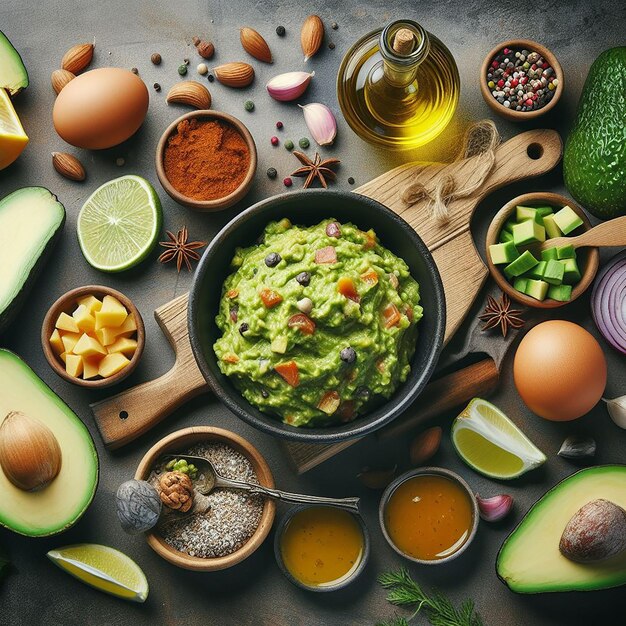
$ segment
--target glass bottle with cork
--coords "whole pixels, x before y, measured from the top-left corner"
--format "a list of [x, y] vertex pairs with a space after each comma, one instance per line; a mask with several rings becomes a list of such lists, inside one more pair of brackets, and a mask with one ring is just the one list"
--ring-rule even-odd
[[460, 83], [457, 66], [450, 52], [441, 41], [413, 20], [398, 20], [387, 25], [384, 29], [371, 32], [355, 43], [345, 56], [339, 70], [337, 86], [339, 103], [344, 116], [354, 131], [362, 138], [372, 143], [396, 150], [414, 148], [424, 145], [441, 133], [450, 121], [458, 104]]

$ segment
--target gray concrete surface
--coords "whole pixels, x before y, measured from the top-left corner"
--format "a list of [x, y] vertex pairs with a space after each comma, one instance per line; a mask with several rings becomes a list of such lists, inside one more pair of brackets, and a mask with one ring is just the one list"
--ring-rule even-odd
[[[88, 392], [59, 379], [46, 364], [39, 343], [40, 324], [50, 303], [70, 287], [101, 282], [122, 290], [136, 302], [145, 318], [148, 340], [142, 363], [124, 387], [158, 376], [171, 367], [172, 352], [152, 317], [153, 309], [190, 288], [191, 275], [156, 263], [156, 255], [135, 270], [116, 276], [100, 275], [82, 259], [75, 235], [76, 215], [89, 193], [104, 181], [124, 173], [138, 173], [152, 180], [163, 202], [165, 227], [174, 231], [186, 223], [193, 238], [209, 238], [233, 215], [251, 202], [282, 191], [281, 178], [297, 166], [294, 157], [268, 143], [271, 134], [296, 140], [307, 133], [299, 109], [271, 101], [262, 87], [272, 74], [303, 68], [298, 28], [308, 13], [320, 13], [328, 27], [335, 20], [340, 29], [326, 31], [337, 48], [324, 50], [307, 65], [317, 73], [305, 100], [326, 102], [338, 113], [334, 82], [342, 55], [356, 38], [392, 19], [409, 15], [445, 41], [459, 62], [463, 94], [457, 116], [440, 140], [410, 155], [372, 149], [356, 137], [340, 117], [337, 145], [323, 152], [343, 159], [338, 185], [346, 189], [349, 175], [361, 183], [408, 159], [448, 159], [453, 153], [466, 123], [490, 115], [477, 86], [478, 67], [485, 53], [496, 43], [512, 36], [531, 37], [550, 47], [559, 57], [567, 77], [566, 92], [554, 115], [536, 123], [567, 132], [589, 65], [604, 48], [623, 44], [626, 15], [623, 3], [609, 1], [473, 2], [388, 0], [384, 2], [272, 1], [134, 1], [4, 0], [0, 5], [0, 25], [26, 61], [32, 84], [14, 101], [31, 142], [18, 162], [0, 173], [0, 197], [24, 185], [45, 185], [66, 205], [68, 219], [62, 239], [26, 306], [26, 314], [0, 342], [24, 357], [52, 388], [80, 415], [94, 435], [101, 460], [101, 481], [95, 501], [81, 522], [63, 536], [35, 541], [0, 530], [0, 543], [9, 550], [16, 569], [0, 587], [0, 624], [35, 626], [162, 624], [181, 626], [208, 624], [300, 626], [369, 625], [393, 613], [375, 579], [380, 572], [405, 565], [385, 543], [377, 524], [377, 494], [366, 491], [354, 477], [362, 466], [408, 465], [406, 438], [381, 445], [371, 438], [299, 479], [292, 474], [277, 442], [247, 426], [209, 397], [196, 399], [133, 445], [113, 454], [103, 449], [87, 404], [108, 394]], [[142, 539], [122, 534], [113, 509], [116, 486], [131, 476], [144, 451], [162, 435], [192, 424], [214, 424], [235, 430], [252, 440], [267, 457], [280, 487], [330, 495], [362, 495], [374, 545], [368, 570], [358, 583], [339, 593], [315, 595], [291, 587], [275, 564], [270, 540], [245, 564], [223, 573], [197, 574], [178, 570], [155, 555]], [[570, 426], [544, 422], [524, 409], [513, 386], [509, 358], [495, 400], [551, 458], [544, 467], [514, 482], [499, 484], [469, 471], [454, 454], [447, 436], [434, 462], [460, 472], [482, 495], [509, 492], [517, 499], [511, 519], [496, 525], [482, 524], [475, 543], [461, 559], [440, 567], [410, 567], [411, 573], [427, 588], [438, 586], [456, 602], [473, 597], [486, 625], [623, 625], [626, 597], [623, 590], [527, 597], [512, 594], [495, 578], [494, 561], [501, 542], [534, 500], [576, 467], [555, 455], [563, 438], [571, 433], [592, 433], [598, 441], [598, 463], [626, 462], [626, 434], [613, 425], [602, 406]], [[250, 89], [235, 92], [215, 83], [210, 87], [215, 107], [241, 117], [251, 129], [259, 148], [259, 167], [253, 191], [240, 206], [219, 215], [200, 215], [175, 204], [159, 187], [153, 164], [155, 144], [166, 125], [187, 109], [165, 105], [166, 90], [179, 79], [176, 69], [184, 57], [192, 58], [190, 79], [199, 60], [190, 44], [193, 35], [207, 37], [216, 43], [215, 64], [248, 57], [239, 46], [238, 28], [249, 24], [266, 36], [276, 59], [272, 66], [254, 62], [258, 77]], [[69, 46], [96, 38], [94, 66], [136, 67], [148, 85], [158, 81], [164, 89], [159, 94], [150, 89], [150, 110], [142, 130], [127, 144], [101, 152], [70, 151], [80, 155], [89, 173], [85, 184], [68, 183], [52, 169], [49, 152], [67, 148], [54, 132], [50, 119], [54, 98], [49, 76]], [[103, 543], [123, 550], [140, 564], [150, 581], [150, 596], [144, 605], [130, 605], [82, 585], [48, 563], [44, 553], [53, 547], [83, 541]], [[548, 176], [502, 190], [482, 203], [473, 228], [479, 248], [490, 216], [510, 197], [531, 190], [563, 190], [560, 167]], [[605, 345], [610, 368], [607, 396], [626, 393], [625, 361]], [[553, 315], [578, 321], [597, 335], [590, 317], [588, 297]], [[497, 119], [497, 125], [506, 139], [521, 128]], [[151, 66], [149, 55], [157, 50], [165, 59], [160, 67]], [[269, 181], [264, 173], [270, 165], [280, 170], [278, 180]], [[244, 111], [242, 103], [250, 97], [257, 103], [253, 114]], [[279, 39], [273, 30], [279, 23], [286, 26], [287, 36]], [[280, 118], [286, 128], [277, 134], [273, 126]], [[123, 168], [114, 165], [117, 157], [126, 159]], [[446, 428], [452, 415], [438, 421]]]

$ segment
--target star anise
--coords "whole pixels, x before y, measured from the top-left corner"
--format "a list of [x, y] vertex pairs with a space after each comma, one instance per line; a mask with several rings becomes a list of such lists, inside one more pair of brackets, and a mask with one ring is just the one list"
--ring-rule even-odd
[[501, 298], [497, 300], [491, 296], [488, 296], [488, 303], [483, 313], [478, 318], [486, 323], [482, 329], [487, 330], [499, 326], [503, 336], [506, 338], [509, 328], [519, 329], [524, 325], [525, 321], [521, 316], [522, 310], [511, 309], [511, 301], [507, 294], [503, 293]]
[[297, 151], [292, 152], [304, 166], [291, 173], [292, 176], [303, 177], [307, 176], [303, 186], [304, 190], [309, 187], [317, 178], [320, 182], [323, 188], [327, 188], [327, 183], [326, 179], [333, 181], [336, 179], [336, 174], [331, 168], [339, 164], [340, 160], [335, 158], [321, 159], [320, 155], [316, 152], [313, 161], [304, 153]]
[[170, 231], [165, 231], [170, 241], [159, 242], [159, 245], [167, 249], [157, 259], [162, 263], [167, 263], [175, 259], [178, 273], [180, 271], [184, 262], [189, 272], [192, 268], [191, 261], [198, 261], [200, 257], [196, 250], [207, 245], [207, 242], [201, 241], [188, 241], [188, 234], [187, 227], [185, 226], [175, 235]]

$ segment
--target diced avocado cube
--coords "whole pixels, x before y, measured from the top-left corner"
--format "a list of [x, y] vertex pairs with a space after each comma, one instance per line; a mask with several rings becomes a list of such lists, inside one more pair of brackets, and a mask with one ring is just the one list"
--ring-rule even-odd
[[566, 235], [570, 233], [583, 224], [583, 220], [578, 215], [571, 207], [565, 206], [554, 215], [554, 220], [562, 232]]
[[565, 302], [569, 301], [571, 299], [572, 285], [567, 285], [562, 284], [560, 285], [551, 285], [548, 290], [547, 297], [558, 301]]
[[499, 240], [501, 243], [505, 243], [509, 241], [513, 243], [513, 236], [511, 232], [503, 229], [500, 232], [499, 236]]
[[528, 219], [534, 219], [538, 224], [542, 224], [542, 216], [538, 214], [537, 210], [534, 208], [522, 206], [517, 205], [516, 208], [516, 218], [517, 222], [521, 222]]
[[556, 247], [552, 247], [541, 251], [541, 259], [545, 261], [553, 260], [557, 260], [558, 258], [557, 248]]
[[527, 285], [525, 293], [529, 296], [541, 301], [545, 299], [549, 286], [549, 284], [542, 280], [536, 280], [528, 279]]
[[516, 246], [520, 246], [545, 241], [546, 232], [544, 227], [538, 224], [533, 220], [528, 219], [513, 226], [513, 239]]
[[556, 248], [557, 256], [559, 260], [570, 258], [575, 258], [575, 250], [572, 244], [568, 244], [561, 247]]
[[564, 274], [564, 267], [563, 263], [557, 260], [549, 260], [544, 271], [543, 280], [553, 285], [559, 285], [562, 283]]
[[513, 228], [517, 223], [514, 219], [510, 219], [505, 222], [503, 229], [511, 233], [513, 232]]
[[576, 259], [572, 258], [568, 258], [558, 262], [560, 262], [564, 267], [563, 283], [571, 285], [576, 283], [580, 281], [581, 277], [580, 271], [577, 264]]
[[543, 219], [545, 228], [548, 238], [552, 238], [559, 237], [563, 235], [562, 231], [556, 223], [553, 215], [546, 215]]
[[519, 253], [513, 242], [509, 240], [509, 242], [490, 245], [489, 250], [491, 261], [495, 264], [507, 264], [519, 257]]
[[520, 277], [515, 279], [513, 286], [516, 290], [522, 293], [525, 293], [528, 281], [528, 279], [526, 278]]
[[536, 210], [537, 214], [541, 216], [542, 217], [553, 214], [553, 211], [552, 207], [546, 206], [544, 207], [537, 207]]
[[526, 250], [516, 259], [504, 268], [504, 273], [509, 279], [513, 277], [519, 276], [533, 267], [539, 262], [537, 260], [530, 251]]
[[538, 280], [543, 279], [545, 271], [547, 266], [547, 262], [542, 260], [537, 263], [534, 267], [529, 270], [523, 275], [524, 277]]

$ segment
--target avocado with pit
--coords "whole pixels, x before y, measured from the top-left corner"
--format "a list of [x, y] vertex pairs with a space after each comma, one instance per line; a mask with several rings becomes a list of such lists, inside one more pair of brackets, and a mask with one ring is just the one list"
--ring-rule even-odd
[[[602, 499], [626, 509], [626, 465], [605, 465], [583, 469], [560, 482], [543, 496], [531, 509], [504, 542], [497, 557], [496, 570], [499, 577], [512, 591], [519, 593], [532, 593], [574, 591], [590, 591], [614, 587], [626, 584], [626, 550], [605, 559], [582, 563], [573, 561], [561, 552], [560, 547], [564, 532], [577, 513], [591, 501]], [[593, 527], [588, 527], [586, 536], [590, 537], [595, 531]]]
[[573, 127], [566, 141], [563, 160], [563, 171], [565, 184], [572, 196], [589, 211], [599, 219], [609, 219], [626, 214], [626, 45], [606, 50], [592, 64], [583, 89]]
[[0, 88], [5, 88], [12, 98], [28, 86], [29, 82], [28, 74], [20, 55], [3, 32], [0, 30]]
[[[99, 467], [95, 445], [86, 427], [73, 411], [15, 354], [0, 348], [0, 494], [0, 525], [20, 534], [35, 537], [47, 536], [59, 533], [73, 526], [89, 507], [97, 488]], [[26, 445], [31, 430], [44, 433], [52, 443], [45, 454], [41, 451], [42, 446]], [[55, 465], [56, 471], [47, 476], [45, 482], [36, 480], [40, 469]]]
[[7, 234], [0, 249], [0, 335], [17, 315], [35, 281], [61, 234], [65, 219], [65, 210], [63, 206], [51, 192], [41, 187], [26, 187], [13, 192], [0, 201], [0, 232]]

